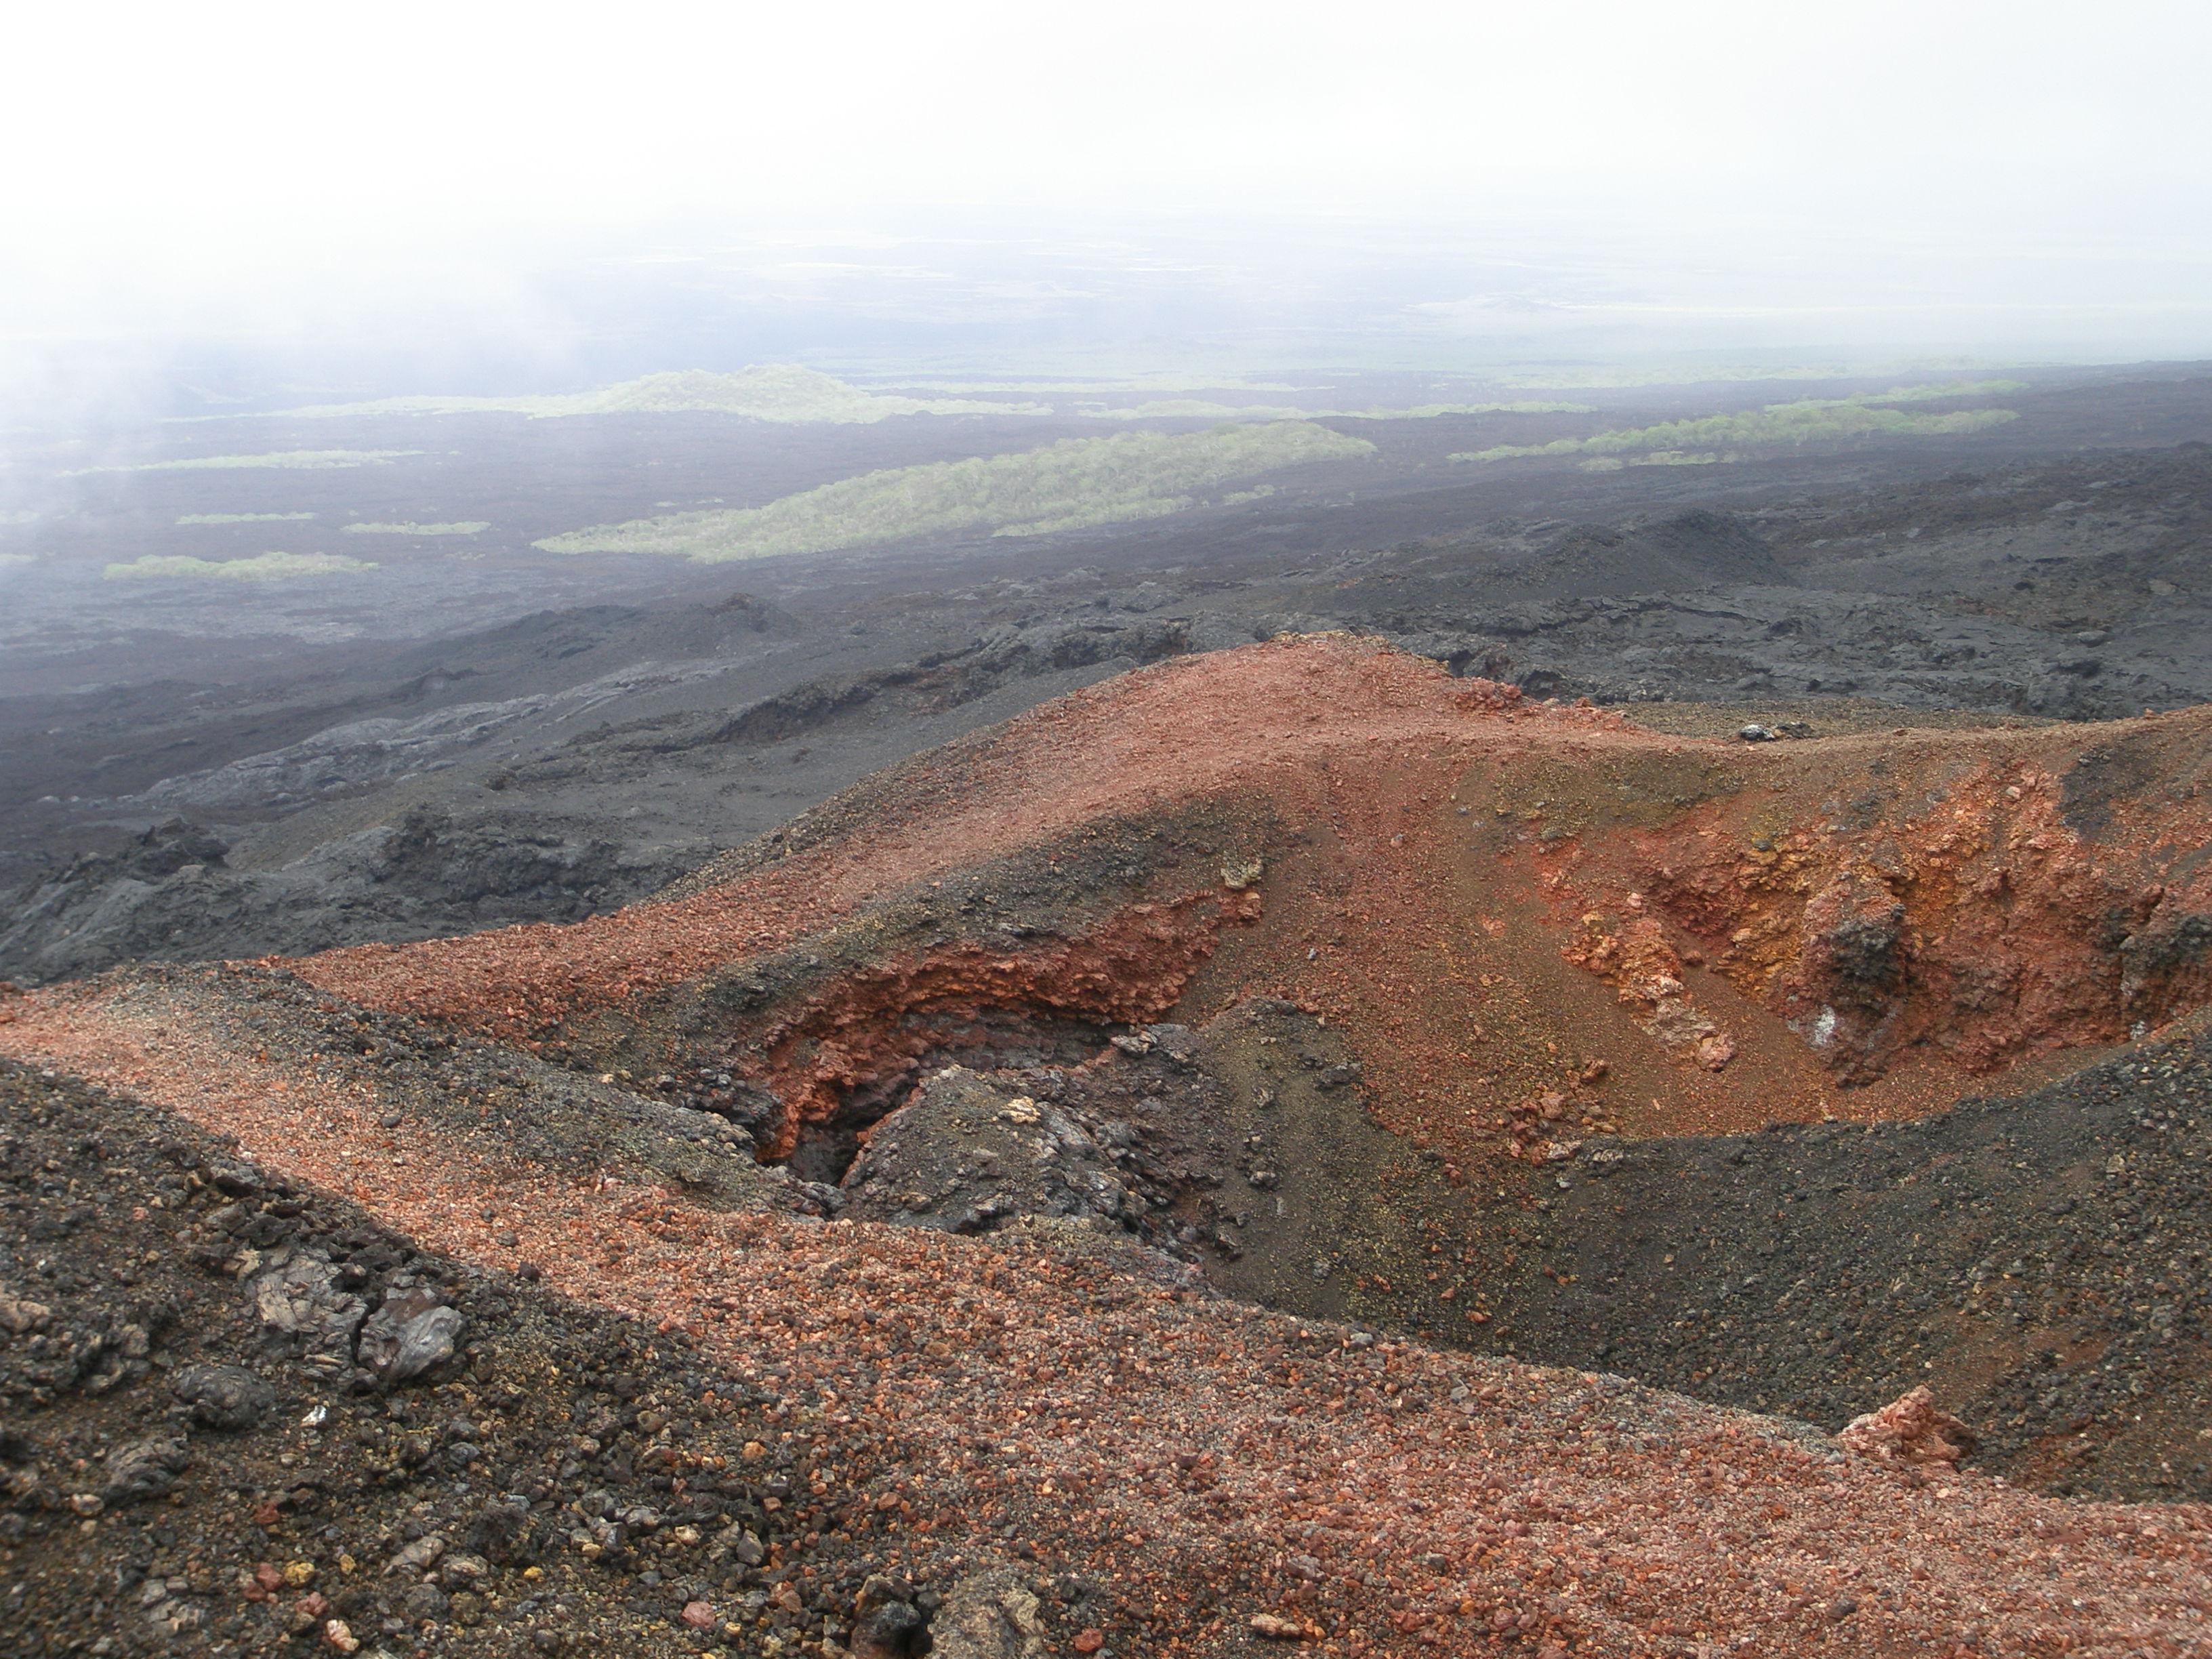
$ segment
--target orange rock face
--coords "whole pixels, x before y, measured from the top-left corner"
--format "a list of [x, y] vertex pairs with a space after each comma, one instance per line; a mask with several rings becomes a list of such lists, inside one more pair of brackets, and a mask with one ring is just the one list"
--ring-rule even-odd
[[785, 1118], [766, 1151], [772, 1157], [787, 1156], [801, 1125], [834, 1115], [848, 1093], [909, 1073], [957, 1028], [992, 1009], [1125, 1023], [1155, 1019], [1176, 1002], [1200, 963], [1212, 954], [1220, 927], [1257, 920], [1256, 896], [1192, 893], [1166, 905], [1147, 904], [1115, 915], [1084, 937], [1013, 951], [970, 943], [860, 965], [817, 985], [763, 1028], [759, 1043], [763, 1057], [751, 1073], [786, 1103]]
[[1977, 1439], [1963, 1422], [1937, 1407], [1931, 1390], [1922, 1385], [1887, 1407], [1854, 1419], [1838, 1433], [1838, 1441], [1857, 1453], [1888, 1463], [1905, 1465], [1939, 1464], [1953, 1466], [1973, 1450]]
[[[1719, 970], [1744, 994], [1799, 1022], [1844, 1077], [1878, 1077], [1904, 1048], [1933, 1042], [1969, 1073], [1990, 1072], [2040, 1049], [2118, 1040], [2137, 1023], [2157, 1026], [2212, 996], [2203, 850], [2208, 826], [2197, 780], [2208, 726], [2201, 711], [2167, 719], [2063, 734], [2067, 750], [2053, 756], [2051, 732], [2030, 744], [1990, 733], [1890, 744], [1861, 759], [1863, 786], [1880, 781], [1887, 809], [1859, 823], [1834, 799], [1814, 805], [1798, 779], [1773, 786], [1795, 798], [1789, 818], [1749, 840], [1685, 822], [1653, 837], [1646, 853], [1653, 892], [1666, 915], [1712, 952]], [[2160, 781], [2116, 798], [2100, 788], [2101, 759], [2124, 750]]]

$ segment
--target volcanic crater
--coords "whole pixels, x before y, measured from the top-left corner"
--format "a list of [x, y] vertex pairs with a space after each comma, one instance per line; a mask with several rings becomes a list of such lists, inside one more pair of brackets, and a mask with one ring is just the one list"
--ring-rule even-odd
[[[781, 1544], [793, 1561], [892, 1516], [906, 1568], [1000, 1598], [968, 1628], [933, 1608], [940, 1653], [1237, 1651], [1280, 1639], [1337, 1650], [2119, 1652], [2205, 1651], [2204, 1261], [2207, 1071], [2194, 1015], [2212, 999], [2212, 708], [2094, 725], [1832, 723], [1802, 737], [1660, 732], [1613, 709], [1544, 702], [1364, 638], [1304, 635], [1140, 668], [898, 765], [629, 908], [587, 920], [221, 968], [129, 969], [0, 1004], [0, 1049], [143, 1097], [478, 1270], [605, 1304], [750, 1376], [775, 1353], [788, 1420], [823, 1437], [860, 1416], [896, 1425], [916, 1463], [848, 1504], [824, 1480]], [[1838, 1428], [1926, 1384], [1964, 1424], [1929, 1455], [1847, 1451], [1787, 1417]], [[2171, 1564], [2066, 1605], [2029, 1595], [2031, 1543], [2063, 1528], [2077, 1571], [2107, 1546]], [[1041, 1560], [1121, 1587], [1060, 1629]], [[1692, 1583], [1674, 1522], [1697, 1507], [1737, 1560]]]

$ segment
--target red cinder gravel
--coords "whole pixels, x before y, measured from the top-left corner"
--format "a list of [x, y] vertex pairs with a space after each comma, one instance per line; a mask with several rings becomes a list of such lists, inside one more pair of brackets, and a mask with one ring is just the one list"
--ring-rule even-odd
[[[696, 1206], [614, 1166], [584, 1183], [477, 1155], [428, 1128], [381, 1129], [368, 1063], [325, 1055], [310, 1075], [272, 1076], [201, 986], [149, 985], [98, 998], [40, 997], [0, 1033], [7, 1051], [131, 1090], [240, 1139], [246, 1152], [283, 1173], [346, 1193], [438, 1250], [501, 1268], [534, 1260], [558, 1291], [696, 1337], [735, 1376], [784, 1370], [793, 1433], [828, 1443], [873, 1424], [924, 1449], [908, 1468], [856, 1492], [825, 1476], [811, 1527], [886, 1525], [915, 1574], [942, 1580], [1030, 1546], [1024, 1572], [1084, 1571], [1111, 1586], [1115, 1653], [1249, 1653], [1258, 1620], [1326, 1654], [1482, 1652], [1533, 1654], [2178, 1655], [2212, 1651], [2212, 1511], [2054, 1503], [1977, 1476], [1891, 1467], [1795, 1425], [1705, 1407], [1615, 1379], [1441, 1353], [1204, 1297], [1091, 1235], [1044, 1226], [978, 1239]], [[1075, 1631], [1054, 1631], [1053, 1651], [1074, 1652]]]

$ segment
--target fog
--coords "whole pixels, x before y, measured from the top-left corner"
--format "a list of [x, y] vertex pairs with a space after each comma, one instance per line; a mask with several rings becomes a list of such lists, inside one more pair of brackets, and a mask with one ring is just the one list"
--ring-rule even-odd
[[794, 357], [849, 374], [1257, 373], [1302, 365], [1442, 368], [1753, 352], [2069, 362], [2212, 352], [2203, 102], [2191, 82], [2212, 35], [2201, 9], [2139, 1], [2087, 13], [2055, 4], [1587, 6], [1232, 4], [1046, 9], [970, 1], [942, 7], [578, 6], [383, 7], [368, 15], [236, 4], [213, 13], [131, 4], [50, 9], [15, 30], [21, 77], [5, 108], [0, 304], [12, 421], [136, 404], [176, 414], [296, 394], [544, 390], [664, 368]]

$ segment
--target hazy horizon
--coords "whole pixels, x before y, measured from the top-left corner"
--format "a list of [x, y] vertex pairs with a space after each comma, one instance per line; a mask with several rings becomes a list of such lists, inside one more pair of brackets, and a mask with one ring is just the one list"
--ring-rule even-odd
[[876, 6], [798, 20], [759, 9], [649, 8], [613, 24], [580, 9], [390, 8], [371, 27], [248, 5], [210, 18], [118, 5], [34, 19], [25, 40], [44, 70], [0, 118], [18, 165], [0, 188], [14, 232], [0, 258], [7, 421], [19, 426], [356, 397], [573, 391], [656, 371], [796, 361], [852, 378], [1052, 374], [1109, 380], [1395, 370], [1525, 381], [1530, 365], [1800, 361], [1875, 372], [1913, 361], [2071, 363], [2212, 356], [2201, 103], [2188, 83], [2212, 24], [2175, 4], [2107, 7], [2091, 27], [2057, 5], [1874, 6], [1824, 14], [1710, 3], [1656, 18], [1620, 3], [1537, 16], [1509, 8], [1128, 7], [1103, 20], [970, 3], [923, 15]]

